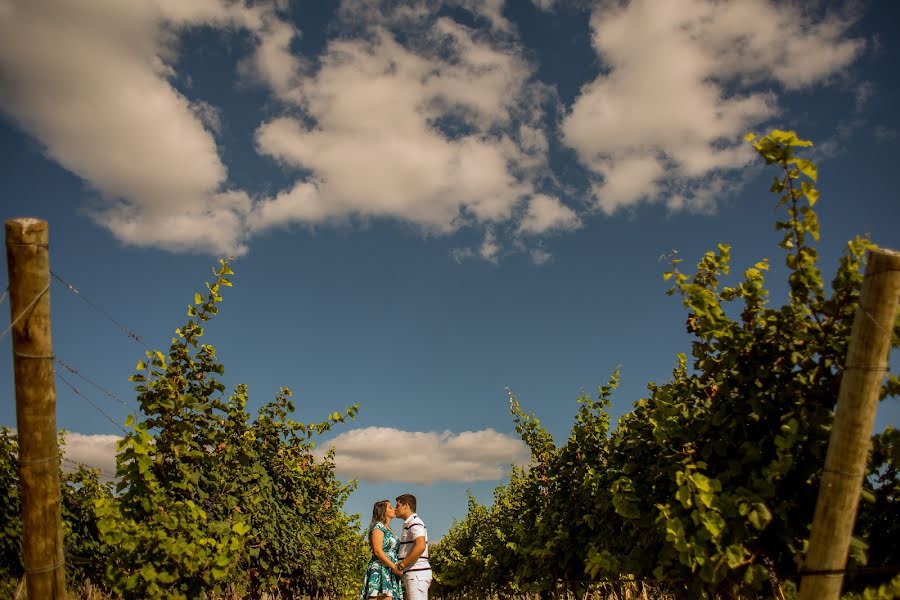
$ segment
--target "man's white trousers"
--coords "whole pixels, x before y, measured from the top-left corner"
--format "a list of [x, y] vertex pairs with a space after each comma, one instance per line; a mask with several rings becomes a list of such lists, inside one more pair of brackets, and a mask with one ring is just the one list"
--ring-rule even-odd
[[428, 600], [428, 592], [432, 579], [432, 574], [431, 570], [418, 571], [408, 572], [403, 575], [403, 581], [405, 596], [405, 600]]

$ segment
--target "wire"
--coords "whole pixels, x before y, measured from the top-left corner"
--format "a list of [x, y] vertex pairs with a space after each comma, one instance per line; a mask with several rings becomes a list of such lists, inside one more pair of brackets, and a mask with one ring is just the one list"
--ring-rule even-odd
[[99, 473], [108, 477], [115, 478], [116, 474], [108, 471], [102, 468], [72, 459], [63, 456], [62, 460], [71, 464], [89, 469], [98, 471]]
[[30, 303], [20, 313], [0, 335], [0, 339], [3, 339], [21, 318], [34, 306], [44, 293], [46, 293], [49, 289], [49, 283], [44, 289], [40, 291]]
[[58, 364], [71, 373], [101, 391], [107, 396], [121, 405], [131, 410], [132, 407], [113, 393], [82, 374], [76, 369], [70, 365], [58, 358], [54, 359]]
[[153, 350], [143, 341], [142, 337], [130, 330], [110, 315], [110, 313], [88, 298], [72, 285], [51, 269], [50, 274], [61, 283], [72, 293], [80, 298], [107, 319], [113, 323], [129, 337], [143, 346], [148, 350]]
[[128, 433], [124, 428], [107, 413], [96, 404], [89, 398], [83, 394], [70, 382], [58, 372], [55, 372], [56, 376], [71, 389], [74, 393], [82, 398], [86, 401], [121, 431], [126, 434]]
[[35, 568], [31, 568], [27, 566], [22, 566], [26, 574], [37, 574], [44, 573], [57, 570], [64, 565], [64, 558], [52, 564], [43, 567]]

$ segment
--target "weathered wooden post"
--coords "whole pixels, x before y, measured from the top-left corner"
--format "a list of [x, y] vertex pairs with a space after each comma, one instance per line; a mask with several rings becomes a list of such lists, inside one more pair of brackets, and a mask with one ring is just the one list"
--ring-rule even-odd
[[6, 220], [5, 226], [9, 284], [19, 457], [19, 476], [22, 503], [23, 535], [23, 559], [28, 599], [39, 600], [65, 598], [64, 558], [62, 541], [56, 410], [56, 398], [53, 363], [49, 293], [50, 281], [47, 221], [29, 218]]
[[900, 297], [900, 252], [877, 249], [870, 252], [859, 305], [854, 321], [813, 522], [800, 590], [800, 600], [835, 600], [839, 598], [869, 450], [880, 390], [887, 368], [896, 311]]

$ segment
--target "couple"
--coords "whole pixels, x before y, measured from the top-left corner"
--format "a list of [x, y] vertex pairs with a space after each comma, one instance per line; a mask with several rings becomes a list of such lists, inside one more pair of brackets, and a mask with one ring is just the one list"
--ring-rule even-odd
[[[362, 600], [391, 598], [397, 600], [427, 600], [432, 577], [431, 569], [428, 559], [426, 528], [422, 520], [416, 513], [416, 498], [411, 494], [402, 494], [396, 498], [396, 508], [392, 506], [389, 500], [382, 500], [374, 503], [372, 521], [368, 530], [368, 541], [373, 555], [368, 564], [361, 596]], [[399, 539], [387, 524], [395, 517], [403, 520], [403, 528]]]

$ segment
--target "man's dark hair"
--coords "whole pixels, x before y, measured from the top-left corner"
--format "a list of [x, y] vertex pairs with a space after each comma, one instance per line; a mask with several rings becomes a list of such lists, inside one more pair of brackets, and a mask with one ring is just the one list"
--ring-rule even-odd
[[415, 514], [417, 507], [416, 502], [416, 498], [414, 495], [406, 493], [399, 496], [396, 499], [397, 504], [404, 504], [408, 506]]

